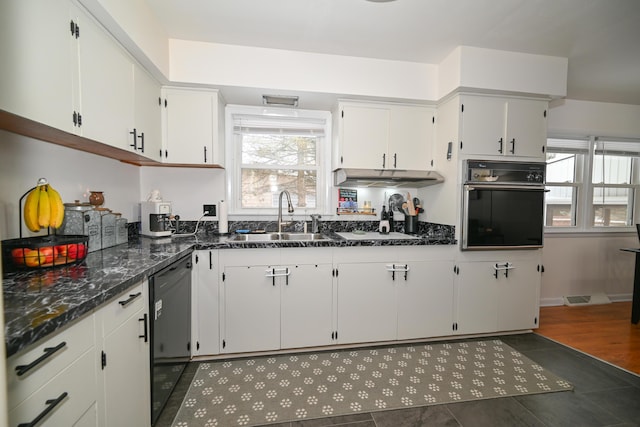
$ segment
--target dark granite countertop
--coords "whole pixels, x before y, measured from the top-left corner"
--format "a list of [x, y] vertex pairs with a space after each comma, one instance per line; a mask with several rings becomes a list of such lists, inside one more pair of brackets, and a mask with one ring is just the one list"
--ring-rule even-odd
[[388, 240], [346, 240], [332, 232], [326, 232], [328, 239], [316, 241], [290, 241], [234, 242], [230, 237], [206, 233], [195, 237], [172, 237], [158, 239], [144, 238], [132, 239], [129, 243], [90, 253], [81, 264], [42, 270], [31, 270], [6, 274], [3, 279], [4, 299], [5, 333], [7, 356], [11, 356], [26, 347], [42, 339], [68, 323], [85, 315], [114, 297], [172, 263], [196, 250], [289, 247], [328, 247], [414, 245], [449, 245], [457, 243], [447, 236], [429, 234], [416, 239]]

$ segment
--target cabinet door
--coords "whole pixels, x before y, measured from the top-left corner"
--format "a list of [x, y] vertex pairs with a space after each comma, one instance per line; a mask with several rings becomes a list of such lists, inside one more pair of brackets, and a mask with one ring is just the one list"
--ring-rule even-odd
[[288, 265], [289, 273], [288, 279], [280, 279], [281, 293], [281, 348], [290, 348], [314, 346], [331, 344], [332, 321], [333, 281], [331, 264], [303, 265]]
[[546, 116], [547, 102], [545, 101], [518, 99], [512, 99], [508, 100], [507, 116], [506, 139], [506, 154], [511, 155], [544, 158], [544, 150], [547, 135]]
[[165, 123], [165, 157], [163, 161], [170, 163], [187, 164], [214, 164], [213, 151], [214, 136], [218, 129], [214, 130], [214, 121], [217, 116], [217, 94], [207, 91], [166, 88], [165, 93], [167, 104], [164, 115]]
[[161, 92], [160, 85], [139, 66], [134, 66], [134, 118], [137, 140], [135, 148], [137, 152], [153, 160], [159, 161], [161, 157], [162, 140], [161, 125]]
[[505, 132], [506, 104], [504, 99], [489, 97], [468, 96], [461, 98], [462, 127], [461, 152], [467, 155], [503, 155], [507, 149], [507, 145], [504, 138]]
[[82, 116], [81, 132], [83, 136], [122, 149], [131, 150], [134, 142], [132, 132], [134, 127], [133, 118], [133, 64], [130, 59], [111, 37], [88, 16], [78, 11], [80, 18], [79, 56], [80, 68], [80, 109]]
[[507, 276], [503, 271], [499, 272], [499, 281], [498, 296], [499, 300], [498, 323], [498, 330], [504, 331], [538, 328], [539, 306], [539, 293], [541, 278], [537, 260], [509, 262], [513, 269], [508, 270]]
[[70, 12], [68, 0], [34, 0], [30, 1], [12, 0], [3, 0], [0, 4], [0, 75], [0, 109], [70, 132], [73, 130], [72, 113], [72, 80], [73, 54], [76, 42], [70, 31]]
[[398, 339], [410, 339], [448, 335], [452, 334], [454, 293], [453, 278], [453, 262], [430, 261], [412, 262], [407, 264], [409, 269], [405, 278], [404, 273], [396, 273], [395, 278], [397, 289]]
[[339, 168], [359, 168], [374, 169], [389, 168], [392, 162], [387, 153], [389, 138], [390, 111], [387, 107], [378, 106], [343, 105], [340, 110], [340, 149], [341, 155]]
[[496, 332], [498, 323], [498, 280], [495, 276], [495, 262], [464, 262], [459, 265], [459, 272], [456, 278], [456, 333], [462, 334]]
[[141, 308], [127, 319], [117, 328], [103, 338], [103, 350], [106, 355], [106, 365], [103, 369], [104, 383], [104, 416], [105, 426], [122, 426], [127, 425], [146, 426], [150, 425], [150, 386], [149, 343], [139, 336], [144, 336], [144, 317], [147, 312], [145, 308]]
[[386, 268], [387, 263], [346, 263], [338, 265], [337, 303], [338, 319], [337, 317], [338, 339], [339, 344], [350, 343], [392, 340], [396, 339], [397, 321], [395, 286], [390, 273]]
[[274, 350], [280, 348], [280, 288], [277, 277], [270, 277], [280, 273], [281, 269], [274, 272], [276, 266], [260, 265], [250, 266], [225, 266], [223, 283], [224, 303], [224, 326], [222, 353], [230, 353], [251, 351]]
[[192, 333], [192, 342], [196, 344], [192, 351], [192, 355], [215, 355], [219, 353], [220, 336], [219, 331], [219, 315], [218, 252], [209, 250], [194, 251], [194, 274], [192, 308], [193, 306]]
[[425, 170], [431, 169], [432, 151], [434, 135], [434, 118], [435, 110], [431, 108], [412, 106], [395, 106], [391, 108], [390, 135], [388, 152], [389, 160], [386, 168], [398, 169]]

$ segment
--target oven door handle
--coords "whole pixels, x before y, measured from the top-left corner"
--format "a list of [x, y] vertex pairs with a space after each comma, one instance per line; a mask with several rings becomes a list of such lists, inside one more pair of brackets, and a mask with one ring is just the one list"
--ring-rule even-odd
[[511, 185], [478, 185], [464, 184], [464, 191], [485, 190], [509, 190], [532, 191], [548, 192], [551, 191], [541, 186], [533, 186]]

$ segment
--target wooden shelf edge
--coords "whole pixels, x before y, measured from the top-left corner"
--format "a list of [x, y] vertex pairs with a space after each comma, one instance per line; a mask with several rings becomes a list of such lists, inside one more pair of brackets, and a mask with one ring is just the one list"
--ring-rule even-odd
[[221, 165], [213, 164], [214, 165], [205, 164], [201, 165], [195, 164], [178, 164], [164, 163], [151, 160], [143, 156], [90, 139], [73, 134], [0, 109], [0, 129], [13, 133], [77, 150], [120, 161], [129, 164], [137, 166], [171, 167], [194, 168], [211, 168], [224, 169]]

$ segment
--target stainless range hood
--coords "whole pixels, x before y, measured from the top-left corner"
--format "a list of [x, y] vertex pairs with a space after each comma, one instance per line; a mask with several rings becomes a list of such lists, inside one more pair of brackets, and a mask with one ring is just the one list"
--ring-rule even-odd
[[376, 169], [336, 169], [334, 183], [337, 186], [379, 187], [406, 187], [419, 188], [444, 182], [444, 177], [436, 172], [432, 171], [402, 170]]

